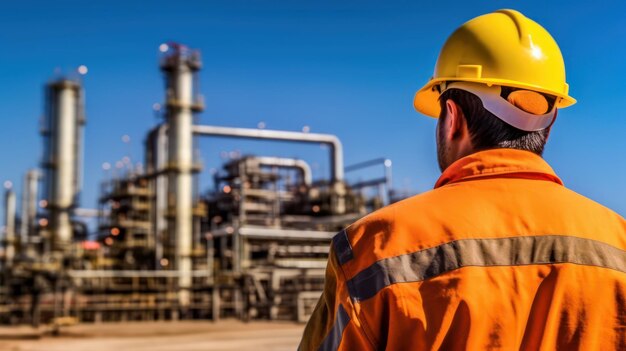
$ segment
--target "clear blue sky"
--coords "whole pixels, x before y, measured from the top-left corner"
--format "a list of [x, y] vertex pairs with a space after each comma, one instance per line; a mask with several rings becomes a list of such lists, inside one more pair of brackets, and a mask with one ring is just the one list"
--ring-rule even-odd
[[[439, 49], [448, 35], [460, 24], [478, 15], [501, 8], [516, 8], [545, 26], [557, 40], [565, 56], [570, 92], [580, 103], [561, 112], [544, 155], [569, 187], [626, 215], [626, 127], [623, 85], [626, 29], [623, 18], [626, 8], [621, 2], [554, 1], [276, 1], [7, 1], [0, 3], [0, 141], [0, 180], [12, 180], [20, 190], [22, 175], [41, 161], [42, 147], [37, 124], [43, 110], [43, 85], [58, 66], [67, 71], [84, 63], [90, 70], [84, 80], [88, 120], [85, 136], [85, 180], [81, 205], [95, 207], [103, 162], [113, 162], [130, 153], [135, 162], [143, 157], [142, 145], [146, 131], [158, 122], [150, 110], [153, 103], [162, 101], [163, 81], [157, 66], [158, 44], [172, 39], [203, 51], [204, 66], [200, 76], [207, 107], [198, 120], [204, 124], [253, 127], [263, 120], [270, 129], [298, 130], [308, 124], [313, 132], [337, 134], [344, 143], [346, 164], [383, 156], [394, 160], [394, 186], [420, 192], [431, 188], [439, 174], [436, 160], [434, 134], [435, 121], [417, 114], [412, 107], [412, 94], [430, 77]], [[316, 176], [329, 172], [324, 150], [314, 147], [221, 140], [203, 140], [200, 145], [207, 168], [219, 166], [219, 152], [234, 150], [265, 155], [299, 156], [317, 164]], [[129, 147], [120, 141], [125, 133], [133, 138]]]

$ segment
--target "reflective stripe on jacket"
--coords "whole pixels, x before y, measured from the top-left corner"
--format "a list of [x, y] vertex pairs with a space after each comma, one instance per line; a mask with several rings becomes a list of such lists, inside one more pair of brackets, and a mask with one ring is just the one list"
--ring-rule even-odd
[[533, 153], [509, 149], [494, 149], [476, 153], [459, 160], [444, 171], [433, 190], [391, 205], [363, 218], [334, 237], [327, 269], [325, 290], [306, 328], [300, 346], [300, 350], [431, 350], [536, 349], [626, 350], [626, 221], [616, 213], [566, 188], [545, 161]]

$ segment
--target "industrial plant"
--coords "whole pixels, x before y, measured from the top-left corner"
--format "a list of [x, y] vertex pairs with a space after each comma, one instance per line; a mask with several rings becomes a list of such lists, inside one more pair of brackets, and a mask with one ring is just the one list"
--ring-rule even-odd
[[[97, 209], [79, 203], [83, 172], [84, 129], [88, 127], [81, 79], [57, 78], [45, 85], [45, 117], [40, 130], [44, 145], [40, 169], [26, 170], [20, 195], [7, 181], [5, 185], [5, 211], [0, 256], [0, 324], [65, 324], [66, 323], [200, 319], [218, 320], [224, 318], [306, 321], [321, 294], [330, 240], [335, 233], [366, 214], [396, 200], [391, 184], [391, 160], [381, 158], [345, 167], [341, 141], [334, 135], [260, 129], [250, 129], [197, 124], [196, 115], [203, 111], [205, 102], [199, 88], [198, 73], [202, 66], [200, 53], [181, 44], [170, 43], [161, 45], [160, 67], [165, 83], [162, 121], [157, 126], [146, 126], [144, 167], [131, 167], [102, 181]], [[216, 166], [211, 186], [199, 182], [199, 175], [208, 170], [199, 160], [198, 139], [214, 137], [327, 145], [330, 172], [322, 179], [313, 179], [311, 167], [305, 160], [264, 154], [240, 155]], [[348, 183], [343, 174], [369, 167], [380, 167], [381, 177]], [[94, 229], [83, 220], [85, 213], [94, 216], [98, 222]]]

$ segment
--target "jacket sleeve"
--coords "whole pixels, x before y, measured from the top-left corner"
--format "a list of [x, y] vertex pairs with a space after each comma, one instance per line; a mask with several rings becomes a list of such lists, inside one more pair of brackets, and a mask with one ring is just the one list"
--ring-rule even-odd
[[305, 328], [298, 351], [329, 350], [373, 350], [372, 346], [360, 327], [353, 306], [346, 288], [344, 276], [342, 271], [338, 264], [333, 248], [331, 247], [328, 264], [326, 268], [324, 290]]

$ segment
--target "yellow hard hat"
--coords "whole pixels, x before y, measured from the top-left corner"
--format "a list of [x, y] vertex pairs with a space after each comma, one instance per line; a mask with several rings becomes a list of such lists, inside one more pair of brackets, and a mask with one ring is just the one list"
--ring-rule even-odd
[[576, 100], [568, 95], [569, 87], [565, 80], [565, 67], [561, 52], [555, 40], [542, 26], [517, 11], [505, 9], [477, 17], [467, 22], [460, 27], [448, 38], [439, 55], [433, 76], [427, 84], [416, 93], [414, 100], [414, 106], [417, 111], [429, 116], [438, 118], [440, 113], [439, 96], [442, 89], [441, 85], [453, 81], [483, 83], [489, 86], [498, 85], [535, 91], [556, 97], [555, 107], [562, 108], [575, 104]]

